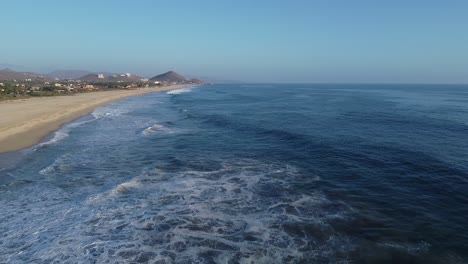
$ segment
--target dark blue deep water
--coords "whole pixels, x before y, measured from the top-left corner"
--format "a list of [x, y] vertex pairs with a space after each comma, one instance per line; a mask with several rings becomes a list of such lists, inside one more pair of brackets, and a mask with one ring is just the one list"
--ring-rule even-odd
[[468, 263], [468, 87], [444, 85], [214, 85], [130, 98], [98, 109], [92, 114], [65, 126], [41, 144], [19, 153], [1, 156], [3, 168], [0, 172], [0, 263], [351, 263]]

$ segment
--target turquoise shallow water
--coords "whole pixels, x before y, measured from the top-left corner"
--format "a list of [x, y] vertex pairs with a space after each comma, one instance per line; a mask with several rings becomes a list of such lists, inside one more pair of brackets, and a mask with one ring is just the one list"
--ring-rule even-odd
[[466, 226], [468, 213], [468, 87], [444, 85], [233, 85], [206, 86], [129, 98], [98, 109], [92, 114], [68, 124], [37, 146], [13, 155], [0, 156], [0, 263], [95, 263], [147, 263], [319, 263], [468, 263], [468, 235]]

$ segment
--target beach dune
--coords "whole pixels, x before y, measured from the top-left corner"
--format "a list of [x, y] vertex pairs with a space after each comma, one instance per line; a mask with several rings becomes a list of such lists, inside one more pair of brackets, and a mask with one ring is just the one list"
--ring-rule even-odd
[[58, 129], [64, 124], [69, 122], [77, 118], [92, 113], [97, 107], [131, 96], [137, 96], [153, 92], [164, 91], [181, 88], [185, 85], [172, 85], [174, 86], [153, 87], [131, 90], [121, 90], [103, 91], [84, 93], [67, 96], [41, 97], [0, 102], [0, 153], [16, 151], [32, 146], [40, 142], [45, 136]]

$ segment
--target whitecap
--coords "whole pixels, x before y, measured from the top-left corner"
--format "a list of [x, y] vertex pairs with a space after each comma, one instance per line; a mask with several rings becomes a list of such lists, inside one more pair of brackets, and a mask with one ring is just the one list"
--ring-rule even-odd
[[34, 149], [34, 151], [35, 151], [40, 148], [49, 145], [54, 144], [68, 137], [70, 132], [72, 129], [80, 126], [93, 121], [96, 119], [90, 119], [86, 120], [77, 122], [73, 122], [66, 125], [60, 129], [54, 132], [53, 136], [48, 140], [44, 142], [38, 144]]
[[127, 110], [118, 108], [114, 109], [109, 109], [109, 107], [101, 107], [92, 112], [91, 115], [83, 118], [80, 118], [72, 122], [65, 125], [58, 130], [54, 132], [53, 136], [48, 140], [40, 143], [34, 147], [34, 151], [43, 147], [54, 144], [68, 137], [72, 129], [80, 126], [103, 118], [114, 117], [120, 116], [128, 112]]
[[[73, 256], [74, 262], [155, 262], [166, 258], [170, 262], [182, 263], [194, 261], [224, 263], [269, 263], [286, 262], [290, 259], [314, 262], [325, 259], [333, 259], [338, 248], [346, 255], [347, 248], [352, 246], [347, 239], [330, 229], [328, 220], [336, 218], [336, 213], [346, 215], [345, 211], [329, 211], [330, 200], [322, 193], [299, 194], [293, 192], [285, 176], [297, 177], [302, 173], [295, 166], [275, 165], [249, 160], [223, 162], [213, 170], [182, 169], [177, 171], [159, 169], [144, 171], [139, 175], [90, 196], [77, 207], [75, 199], [65, 200], [68, 193], [52, 185], [44, 189], [24, 190], [32, 194], [12, 200], [14, 206], [6, 207], [10, 227], [20, 223], [24, 225], [24, 216], [29, 215], [26, 229], [7, 233], [0, 240], [4, 245], [8, 245], [6, 257], [0, 257], [0, 262], [9, 258], [19, 261], [21, 256], [16, 255], [24, 243], [28, 246], [25, 259], [52, 260], [67, 262], [66, 256]], [[45, 214], [40, 210], [45, 207], [53, 208], [56, 215]], [[56, 170], [66, 163], [59, 159], [52, 166]], [[41, 226], [35, 234], [28, 228]], [[269, 187], [279, 186], [274, 192]], [[206, 256], [205, 252], [216, 252]], [[35, 240], [41, 243], [28, 243]], [[34, 215], [26, 210], [33, 210]], [[314, 233], [320, 234], [316, 239]]]
[[141, 183], [136, 181], [131, 181], [129, 182], [125, 182], [121, 184], [120, 184], [111, 191], [111, 193], [116, 195], [126, 193], [135, 189], [136, 189], [141, 186]]
[[188, 88], [184, 88], [168, 91], [167, 94], [172, 95], [180, 94], [185, 93], [191, 92], [192, 91], [192, 87], [186, 87]]
[[144, 129], [142, 133], [145, 136], [147, 136], [151, 134], [155, 133], [164, 129], [165, 127], [161, 125], [156, 124], [151, 126], [150, 126]]
[[128, 112], [128, 110], [120, 108], [113, 109], [109, 109], [109, 107], [103, 107], [95, 110], [91, 115], [96, 119], [106, 118], [111, 117], [117, 117], [122, 115]]
[[143, 136], [150, 136], [156, 134], [154, 135], [159, 135], [164, 134], [164, 135], [176, 133], [179, 133], [183, 131], [182, 129], [170, 128], [167, 127], [159, 124], [156, 124], [149, 126], [146, 128], [141, 132]]

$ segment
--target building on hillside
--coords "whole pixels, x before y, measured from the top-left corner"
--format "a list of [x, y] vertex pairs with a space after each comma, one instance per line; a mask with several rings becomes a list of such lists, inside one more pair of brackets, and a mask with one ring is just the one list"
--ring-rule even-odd
[[5, 83], [0, 83], [0, 87], [1, 85], [3, 88], [4, 84]]
[[100, 79], [104, 79], [104, 75], [102, 74], [98, 74], [98, 78]]
[[91, 90], [95, 89], [94, 85], [86, 84], [88, 85], [83, 86], [82, 88], [86, 90]]
[[156, 85], [160, 85], [161, 83], [158, 81], [154, 81], [155, 86]]
[[58, 83], [55, 83], [54, 86], [57, 87], [62, 87], [62, 84]]

